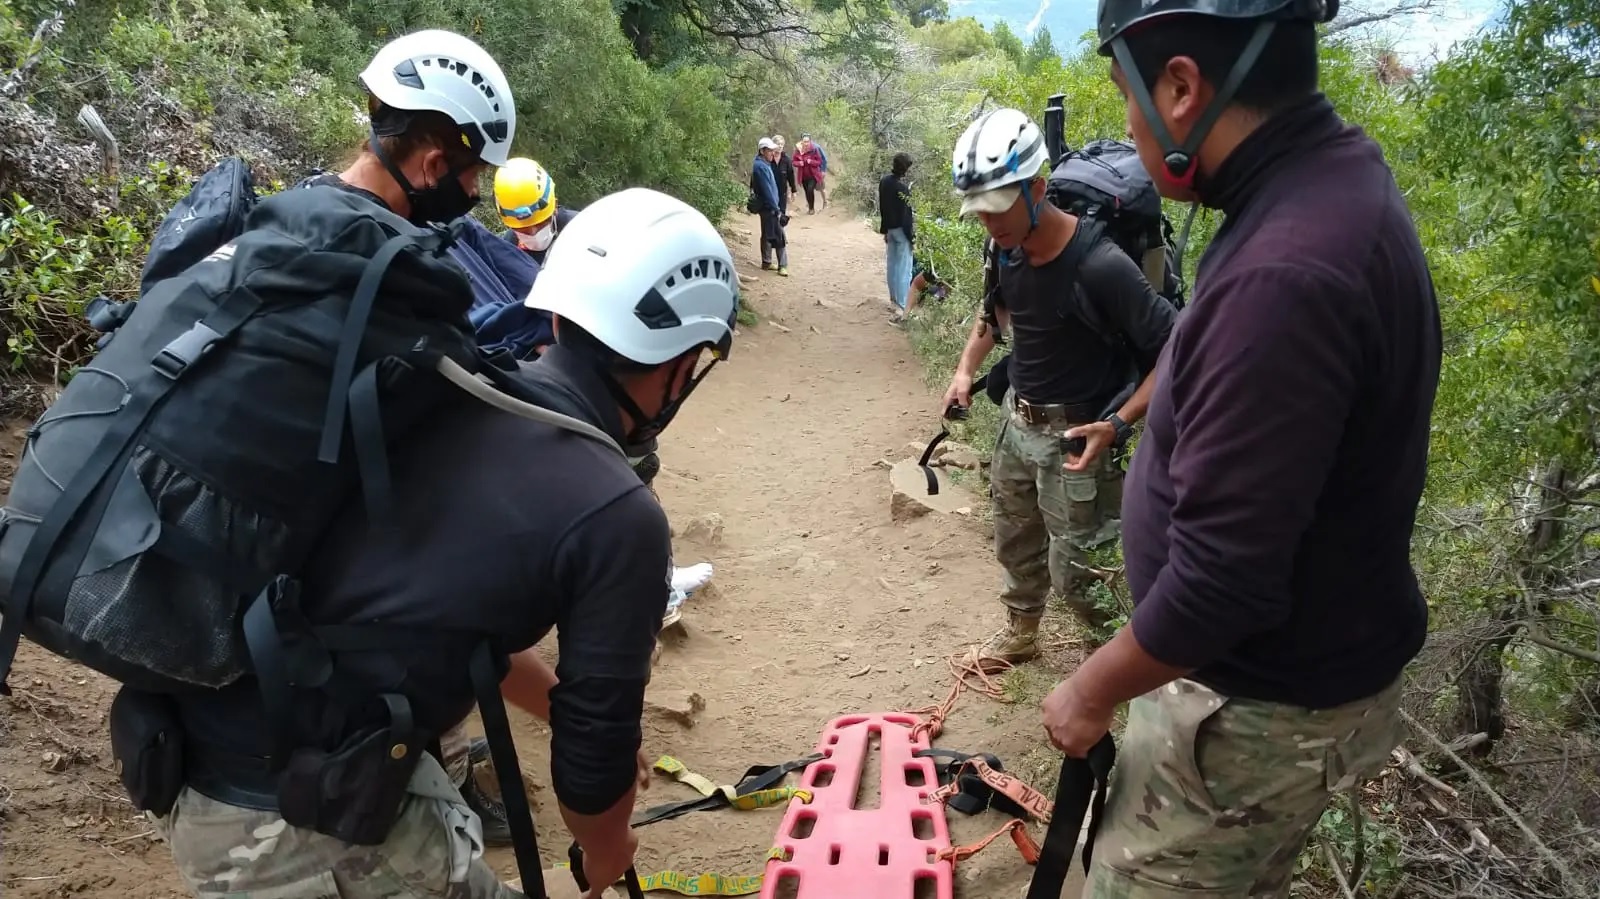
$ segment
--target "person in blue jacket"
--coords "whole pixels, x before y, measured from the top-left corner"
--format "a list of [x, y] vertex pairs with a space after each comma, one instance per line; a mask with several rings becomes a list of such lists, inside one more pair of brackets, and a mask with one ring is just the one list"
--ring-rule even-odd
[[788, 262], [782, 208], [774, 165], [778, 155], [777, 144], [769, 138], [763, 136], [758, 143], [758, 154], [753, 163], [750, 181], [752, 197], [752, 210], [761, 218], [760, 246], [763, 270], [772, 270], [774, 253], [776, 257], [776, 273], [787, 278]]

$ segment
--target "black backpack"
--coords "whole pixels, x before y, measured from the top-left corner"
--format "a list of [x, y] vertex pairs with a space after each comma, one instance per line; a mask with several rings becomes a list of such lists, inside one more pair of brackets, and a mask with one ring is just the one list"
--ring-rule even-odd
[[220, 161], [196, 182], [190, 192], [169, 211], [153, 236], [141, 274], [140, 293], [148, 292], [157, 282], [181, 273], [242, 232], [248, 215], [259, 201], [249, 166], [243, 159], [228, 157]]
[[1047, 181], [1047, 197], [1052, 204], [1077, 216], [1101, 222], [1109, 238], [1138, 263], [1155, 290], [1180, 310], [1185, 302], [1181, 271], [1181, 247], [1174, 243], [1171, 223], [1163, 214], [1160, 195], [1131, 143], [1102, 138], [1075, 150], [1066, 151], [1056, 162]]
[[157, 692], [226, 686], [250, 668], [240, 626], [246, 608], [275, 578], [296, 573], [334, 513], [359, 486], [377, 511], [387, 502], [387, 448], [459, 391], [436, 373], [444, 359], [469, 372], [486, 370], [465, 315], [472, 293], [463, 272], [444, 253], [452, 237], [443, 229], [420, 229], [361, 196], [332, 187], [314, 187], [271, 196], [254, 208], [242, 233], [179, 274], [156, 281], [116, 329], [116, 337], [82, 369], [31, 429], [0, 518], [0, 684], [10, 667], [20, 635], [136, 688]]

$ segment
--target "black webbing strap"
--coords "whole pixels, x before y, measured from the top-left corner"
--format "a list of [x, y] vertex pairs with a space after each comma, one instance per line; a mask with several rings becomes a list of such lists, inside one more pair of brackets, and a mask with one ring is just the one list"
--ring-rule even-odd
[[1108, 732], [1090, 751], [1085, 759], [1063, 758], [1050, 822], [1025, 899], [1058, 899], [1072, 865], [1074, 850], [1086, 816], [1090, 819], [1082, 859], [1084, 870], [1088, 872], [1094, 843], [1102, 816], [1110, 772], [1115, 762], [1116, 748], [1112, 737]]
[[[823, 754], [814, 754], [772, 766], [754, 766], [748, 769], [734, 787], [734, 796], [744, 796], [773, 787], [789, 774], [807, 767], [825, 758]], [[688, 800], [660, 805], [645, 809], [637, 819], [631, 822], [630, 826], [635, 828], [675, 818], [693, 812], [719, 809], [731, 805], [731, 800], [720, 790], [710, 795]]]
[[403, 234], [389, 239], [369, 261], [364, 269], [343, 325], [333, 369], [329, 397], [318, 455], [318, 461], [331, 464], [338, 462], [347, 405], [362, 341], [379, 288], [390, 264], [405, 249], [419, 244], [419, 237]]
[[473, 652], [470, 670], [492, 762], [496, 770], [514, 851], [522, 881], [522, 893], [530, 899], [547, 899], [534, 822], [524, 785], [506, 710], [500, 689], [503, 674], [489, 641], [484, 640]]
[[[568, 849], [569, 868], [580, 891], [585, 892], [590, 891], [590, 885], [583, 871], [583, 851], [575, 841]], [[644, 899], [643, 890], [635, 868], [630, 866], [625, 873], [624, 878], [629, 899]]]
[[369, 364], [357, 375], [349, 390], [349, 414], [351, 430], [369, 522], [375, 527], [386, 527], [392, 520], [393, 500], [386, 446], [387, 442], [382, 424], [377, 378], [380, 360]]
[[[294, 740], [293, 687], [315, 688], [326, 684], [332, 672], [332, 659], [319, 644], [305, 639], [311, 632], [298, 610], [298, 583], [287, 577], [278, 576], [264, 588], [247, 609], [243, 621], [243, 634], [272, 736], [271, 770], [278, 771], [287, 765]], [[294, 625], [297, 640], [287, 645], [279, 626], [280, 616]]]
[[180, 378], [217, 343], [228, 338], [261, 307], [260, 297], [243, 287], [231, 291], [213, 310], [157, 353], [150, 363], [159, 376], [141, 378], [82, 467], [75, 474], [34, 533], [21, 559], [0, 627], [0, 695], [11, 694], [5, 683], [12, 665], [25, 621], [29, 618], [37, 593], [65, 597], [92, 541], [86, 537], [70, 548], [72, 557], [62, 559], [46, 579], [46, 571], [64, 534], [83, 516], [86, 534], [92, 536], [110, 500], [111, 490], [104, 491], [86, 511], [85, 504], [124, 461], [149, 418]]
[[928, 496], [938, 495], [940, 491], [938, 479], [930, 464], [933, 452], [942, 442], [950, 436], [947, 428], [942, 430], [930, 441], [924, 450], [918, 462], [925, 475], [927, 486]]

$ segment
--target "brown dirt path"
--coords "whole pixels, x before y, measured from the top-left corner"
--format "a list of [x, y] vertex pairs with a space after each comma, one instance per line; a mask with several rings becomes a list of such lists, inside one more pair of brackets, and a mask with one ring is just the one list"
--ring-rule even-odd
[[[747, 276], [746, 298], [763, 320], [742, 330], [731, 360], [708, 378], [663, 441], [658, 491], [677, 529], [678, 564], [710, 559], [717, 567], [714, 584], [688, 600], [682, 629], [669, 630], [648, 698], [646, 751], [676, 756], [693, 770], [719, 781], [734, 780], [749, 766], [808, 754], [828, 720], [846, 713], [916, 709], [944, 698], [952, 681], [943, 659], [953, 649], [986, 636], [999, 619], [996, 572], [977, 497], [973, 516], [891, 520], [888, 477], [877, 460], [904, 458], [908, 441], [925, 441], [936, 431], [935, 396], [922, 380], [903, 331], [886, 323], [881, 239], [856, 218], [831, 210], [790, 223], [791, 278], [759, 272], [749, 220], [736, 216], [734, 249]], [[185, 895], [164, 846], [143, 835], [151, 828], [129, 808], [110, 768], [104, 720], [113, 684], [26, 646], [13, 681], [25, 690], [0, 704], [0, 892], [17, 897], [115, 896], [142, 899]], [[641, 830], [640, 871], [759, 873], [783, 813], [771, 810], [693, 814]], [[995, 752], [1025, 780], [1048, 787], [1058, 759], [1043, 746], [1033, 697], [1073, 659], [1068, 649], [1008, 680], [1009, 693], [1029, 699], [1010, 706], [968, 694], [958, 705], [939, 746]], [[1019, 896], [1029, 874], [1006, 839], [957, 869], [958, 896]], [[547, 769], [547, 734], [539, 723], [518, 716], [519, 748], [540, 807], [539, 830], [546, 860], [562, 859], [568, 838], [541, 783]], [[1004, 823], [996, 813], [971, 818], [949, 815], [956, 842], [970, 842]], [[688, 788], [658, 778], [640, 805], [692, 797]], [[673, 712], [697, 692], [705, 704], [686, 727]], [[722, 520], [719, 540], [690, 523], [712, 513]], [[508, 877], [516, 875], [510, 851], [496, 850], [491, 859]], [[19, 433], [13, 428], [4, 451], [13, 453]]]

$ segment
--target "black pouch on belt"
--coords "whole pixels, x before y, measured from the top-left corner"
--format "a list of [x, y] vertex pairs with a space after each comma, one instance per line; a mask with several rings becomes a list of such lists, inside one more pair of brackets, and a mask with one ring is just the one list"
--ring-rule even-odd
[[170, 696], [123, 687], [114, 698], [110, 714], [110, 734], [113, 757], [117, 764], [121, 781], [136, 809], [164, 817], [169, 813], [184, 785], [184, 739], [176, 705]]
[[385, 842], [398, 817], [413, 770], [434, 736], [415, 726], [409, 703], [403, 696], [384, 694], [381, 698], [388, 707], [389, 723], [361, 728], [332, 751], [304, 747], [293, 752], [280, 780], [278, 791], [279, 809], [286, 822], [356, 845], [378, 845]]

